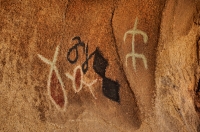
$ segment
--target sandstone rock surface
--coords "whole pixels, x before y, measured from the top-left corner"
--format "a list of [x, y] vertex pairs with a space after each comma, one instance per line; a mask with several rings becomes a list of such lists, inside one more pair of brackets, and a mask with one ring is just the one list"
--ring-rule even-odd
[[98, 1], [86, 0], [76, 0], [72, 1], [68, 0], [44, 0], [40, 1], [32, 0], [23, 0], [19, 1], [15, 0], [0, 0], [0, 7], [0, 118], [0, 131], [10, 132], [19, 131], [91, 132], [121, 132], [125, 131], [134, 132], [196, 132], [200, 131], [199, 113], [200, 109], [199, 56], [199, 49], [200, 2], [197, 0], [133, 0], [102, 0]]

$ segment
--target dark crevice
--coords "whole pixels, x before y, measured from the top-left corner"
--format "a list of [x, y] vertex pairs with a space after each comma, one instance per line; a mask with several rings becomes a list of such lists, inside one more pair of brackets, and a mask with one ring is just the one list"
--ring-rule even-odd
[[[159, 55], [159, 49], [162, 45], [163, 47], [163, 43], [161, 43], [159, 42], [161, 37], [161, 26], [163, 21], [162, 19], [164, 15], [163, 12], [166, 10], [167, 0], [163, 0], [165, 1], [160, 1], [161, 3], [159, 4], [161, 9], [161, 12], [159, 14], [158, 19], [159, 17], [158, 32], [157, 43], [155, 47], [156, 47], [155, 53], [156, 51], [155, 56], [155, 64], [154, 73], [153, 77], [154, 75], [154, 79], [155, 87], [156, 87], [156, 72], [158, 69], [157, 70], [158, 62], [158, 58], [157, 58]], [[153, 99], [154, 102], [152, 103], [155, 103], [155, 100], [156, 96], [154, 96]], [[157, 93], [157, 89], [155, 88], [155, 93]]]
[[198, 115], [200, 116], [200, 79], [198, 78], [197, 77], [198, 81], [197, 84], [195, 88], [195, 94], [194, 103], [195, 109]]
[[196, 94], [200, 93], [200, 80], [199, 78], [196, 90]]
[[131, 91], [135, 98], [135, 95], [131, 88], [130, 84], [127, 77], [125, 73], [125, 71], [123, 67], [123, 63], [120, 57], [119, 52], [117, 45], [116, 40], [114, 33], [113, 23], [113, 19], [115, 10], [115, 6], [112, 11], [111, 20], [110, 19], [110, 24], [112, 31], [111, 33], [114, 40], [114, 46], [116, 51], [117, 57], [119, 59], [116, 60], [119, 65], [120, 69], [121, 73], [122, 71], [123, 77], [128, 85], [128, 87], [129, 87]]
[[[199, 61], [199, 46], [200, 40], [199, 33], [197, 33], [196, 42], [196, 52], [197, 62], [196, 60], [197, 66], [197, 70], [195, 71], [197, 71], [195, 75], [196, 79], [196, 84], [194, 88], [195, 95], [194, 100], [195, 109], [198, 115], [200, 116], [200, 81], [199, 74], [199, 70], [198, 70], [200, 62]], [[194, 23], [198, 25], [199, 24], [198, 19], [198, 17], [196, 21], [194, 18]], [[198, 16], [199, 18], [199, 15]], [[195, 23], [196, 22], [198, 23]]]
[[[196, 41], [196, 59], [197, 57], [196, 63], [196, 67], [197, 65], [196, 70], [195, 77], [196, 81], [194, 89], [194, 106], [196, 111], [200, 118], [200, 85], [199, 70], [200, 61], [199, 58], [200, 60], [199, 55], [199, 51], [200, 37], [199, 32], [197, 32]], [[200, 6], [198, 6], [199, 2], [196, 1], [196, 12], [194, 14], [193, 21], [196, 26], [199, 26], [200, 24], [200, 12], [199, 10]], [[200, 125], [197, 127], [197, 131], [200, 131], [199, 127]]]
[[125, 76], [125, 71], [123, 67], [123, 62], [122, 62], [120, 57], [119, 52], [116, 41], [115, 35], [114, 34], [113, 21], [115, 9], [115, 6], [112, 11], [111, 19], [110, 23], [112, 31], [111, 33], [114, 40], [114, 45], [118, 59], [117, 60], [117, 61], [119, 65], [121, 73], [122, 71], [123, 77], [128, 85], [128, 86], [130, 89], [133, 95], [134, 93], [132, 90], [129, 82], [126, 75]]
[[199, 18], [200, 16], [199, 14], [195, 14], [193, 18], [193, 21], [195, 25], [199, 26], [200, 24]]
[[198, 38], [196, 44], [196, 48], [197, 58], [198, 66], [199, 64], [199, 46], [200, 38]]
[[194, 2], [196, 3], [196, 12], [194, 13], [193, 20], [194, 24], [199, 26], [200, 24], [200, 2], [198, 0]]
[[[114, 41], [114, 45], [117, 56], [117, 60], [116, 58], [117, 63], [119, 66], [122, 76], [123, 79], [125, 79], [125, 81], [128, 86], [128, 87], [130, 90], [133, 96], [134, 100], [136, 104], [136, 106], [138, 109], [138, 114], [140, 115], [141, 113], [140, 108], [139, 108], [137, 100], [135, 95], [132, 89], [131, 88], [130, 84], [127, 77], [124, 69], [122, 60], [121, 59], [119, 54], [119, 50], [117, 46], [116, 38], [114, 34], [113, 21], [114, 16], [116, 8], [115, 6], [116, 4], [115, 2], [114, 5], [112, 12], [110, 21], [111, 31], [112, 37]], [[141, 121], [140, 121], [140, 125], [141, 125]], [[140, 118], [139, 116], [139, 121], [140, 119]]]

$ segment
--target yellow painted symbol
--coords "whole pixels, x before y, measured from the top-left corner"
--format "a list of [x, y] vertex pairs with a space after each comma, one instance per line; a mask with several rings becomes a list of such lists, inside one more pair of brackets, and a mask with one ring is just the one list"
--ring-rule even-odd
[[140, 34], [143, 36], [143, 40], [145, 44], [147, 43], [148, 39], [148, 37], [146, 33], [145, 32], [138, 29], [137, 30], [138, 18], [136, 18], [135, 23], [133, 29], [128, 30], [124, 35], [124, 39], [123, 37], [124, 42], [124, 44], [128, 34], [132, 34], [132, 52], [127, 54], [126, 57], [126, 67], [127, 65], [127, 61], [129, 57], [132, 57], [132, 64], [135, 71], [136, 71], [136, 58], [141, 58], [143, 60], [144, 66], [147, 70], [148, 66], [147, 65], [147, 60], [145, 56], [143, 54], [139, 54], [135, 52], [134, 46], [135, 42], [135, 35]]

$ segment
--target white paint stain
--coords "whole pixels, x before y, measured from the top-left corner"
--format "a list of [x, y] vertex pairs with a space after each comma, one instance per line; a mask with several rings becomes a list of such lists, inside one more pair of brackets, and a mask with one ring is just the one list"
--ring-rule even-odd
[[143, 38], [144, 43], [147, 43], [148, 39], [148, 37], [146, 33], [145, 32], [138, 29], [137, 30], [138, 18], [136, 18], [135, 23], [133, 29], [128, 30], [124, 35], [123, 40], [124, 40], [124, 44], [128, 34], [132, 34], [132, 52], [127, 54], [126, 57], [126, 67], [127, 65], [127, 61], [129, 57], [132, 57], [132, 64], [135, 71], [136, 71], [136, 58], [141, 58], [143, 60], [144, 66], [147, 70], [148, 66], [147, 65], [147, 60], [145, 56], [142, 54], [135, 53], [135, 46], [134, 48], [135, 40], [135, 35], [140, 34], [144, 37]]
[[[54, 54], [53, 61], [51, 61], [42, 56], [43, 55], [38, 54], [38, 57], [47, 64], [48, 64], [52, 67], [50, 67], [50, 72], [48, 77], [47, 86], [48, 96], [49, 94], [50, 99], [56, 107], [59, 110], [64, 111], [66, 110], [67, 102], [68, 104], [67, 97], [64, 87], [64, 84], [59, 73], [57, 68], [56, 65], [57, 58], [59, 50], [59, 45], [58, 47], [57, 45], [56, 50]], [[62, 90], [64, 98], [64, 105], [62, 109], [55, 101], [52, 97], [51, 94], [50, 86], [51, 82], [51, 79], [53, 71], [54, 70], [56, 74], [57, 79], [58, 77], [59, 82], [61, 85]]]
[[[67, 73], [65, 74], [70, 80], [71, 78], [73, 85], [72, 83], [73, 87], [73, 88], [75, 92], [75, 93], [80, 91], [82, 89], [82, 85], [84, 85], [88, 87], [92, 95], [95, 99], [97, 99], [94, 94], [92, 90], [92, 85], [96, 83], [97, 81], [97, 79], [96, 79], [90, 83], [85, 82], [83, 79], [82, 74], [83, 76], [82, 70], [80, 65], [78, 66], [74, 69], [74, 72], [73, 77], [71, 74]], [[75, 80], [76, 72], [76, 71], [79, 69], [81, 72], [80, 83], [80, 87], [78, 88], [77, 89]]]

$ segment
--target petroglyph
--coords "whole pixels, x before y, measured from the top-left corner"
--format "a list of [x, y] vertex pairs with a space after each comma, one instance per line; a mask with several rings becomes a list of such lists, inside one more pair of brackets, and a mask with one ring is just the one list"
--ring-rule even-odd
[[67, 73], [65, 74], [68, 78], [72, 80], [73, 86], [73, 88], [76, 94], [78, 92], [82, 89], [83, 85], [84, 85], [88, 87], [92, 95], [95, 99], [97, 99], [94, 94], [92, 90], [92, 85], [96, 83], [97, 81], [97, 79], [96, 79], [90, 83], [88, 83], [84, 81], [82, 75], [83, 77], [83, 73], [81, 69], [82, 69], [80, 65], [78, 66], [74, 69], [74, 75], [72, 76], [71, 74]]
[[[108, 63], [107, 59], [104, 58], [98, 47], [97, 47], [95, 51], [88, 55], [88, 45], [85, 45], [85, 43], [81, 41], [80, 37], [75, 37], [71, 40], [78, 40], [78, 43], [73, 46], [69, 50], [67, 54], [67, 60], [72, 64], [76, 63], [78, 59], [79, 56], [78, 49], [79, 46], [83, 47], [84, 51], [85, 51], [86, 59], [82, 66], [78, 65], [79, 66], [75, 67], [73, 75], [69, 74], [71, 73], [65, 73], [66, 77], [72, 80], [72, 84], [73, 90], [77, 93], [81, 91], [84, 85], [89, 88], [89, 90], [92, 95], [95, 99], [97, 99], [93, 91], [92, 85], [93, 86], [97, 81], [97, 79], [96, 79], [89, 83], [87, 82], [83, 79], [83, 75], [88, 71], [88, 61], [94, 56], [93, 64], [93, 68], [96, 73], [100, 76], [102, 77], [102, 91], [104, 95], [105, 96], [110, 99], [117, 102], [120, 102], [119, 93], [119, 88], [120, 86], [118, 82], [106, 77], [105, 74]], [[62, 80], [57, 67], [56, 64], [57, 59], [59, 50], [59, 46], [57, 46], [53, 57], [53, 61], [51, 61], [39, 54], [38, 55], [39, 58], [44, 62], [49, 65], [50, 65], [50, 70], [47, 82], [47, 89], [50, 99], [56, 107], [56, 108], [60, 110], [65, 111], [68, 103], [67, 96], [66, 92], [64, 88], [64, 84]], [[70, 58], [71, 52], [75, 50], [75, 57], [74, 59]]]
[[50, 70], [47, 83], [47, 88], [48, 94], [50, 98], [50, 99], [56, 107], [58, 109], [64, 111], [66, 108], [68, 100], [67, 102], [67, 96], [64, 88], [64, 84], [61, 78], [57, 68], [56, 65], [57, 58], [59, 49], [59, 46], [57, 46], [56, 49], [53, 59], [53, 61], [52, 62], [41, 55], [39, 53], [38, 56], [42, 61], [51, 66], [50, 69]]
[[[78, 59], [79, 56], [78, 47], [82, 47], [85, 52], [86, 61], [82, 64], [82, 68], [80, 66], [74, 71], [74, 76], [73, 78], [70, 74], [66, 74], [66, 76], [75, 82], [76, 82], [76, 77], [80, 78], [78, 77], [80, 76], [76, 76], [75, 77], [76, 73], [80, 73], [81, 76], [87, 72], [88, 70], [88, 61], [94, 56], [93, 64], [93, 68], [96, 73], [100, 76], [102, 77], [102, 91], [105, 97], [117, 102], [120, 102], [119, 93], [119, 89], [120, 85], [119, 85], [118, 81], [115, 81], [105, 76], [107, 66], [109, 65], [108, 62], [108, 60], [104, 58], [103, 54], [101, 52], [98, 47], [97, 47], [95, 51], [93, 51], [89, 56], [88, 53], [88, 45], [87, 45], [83, 42], [79, 36], [75, 37], [71, 40], [76, 40], [79, 42], [70, 48], [67, 54], [67, 60], [72, 64], [76, 63]], [[82, 88], [82, 84], [78, 84], [79, 86], [78, 90], [74, 83], [73, 82], [73, 87], [76, 93], [78, 91]], [[70, 58], [71, 52], [74, 51], [75, 51], [75, 58], [73, 59]], [[90, 88], [90, 90], [93, 95], [93, 97], [95, 97], [91, 90]], [[91, 87], [85, 83], [86, 86]], [[81, 68], [82, 70], [82, 72], [80, 72]], [[79, 72], [75, 71], [78, 70]], [[83, 83], [84, 85], [84, 80]], [[93, 84], [92, 82], [91, 84]]]
[[135, 23], [133, 29], [128, 30], [124, 35], [123, 40], [124, 40], [124, 44], [128, 34], [132, 34], [132, 52], [127, 54], [126, 57], [126, 67], [127, 65], [127, 61], [129, 57], [132, 57], [132, 64], [135, 71], [136, 71], [136, 58], [141, 58], [143, 61], [144, 65], [146, 69], [148, 68], [147, 64], [147, 60], [145, 56], [143, 54], [139, 54], [135, 52], [135, 35], [140, 34], [143, 36], [143, 40], [145, 44], [147, 43], [148, 39], [148, 37], [146, 33], [145, 32], [138, 29], [137, 30], [138, 18], [136, 18]]

